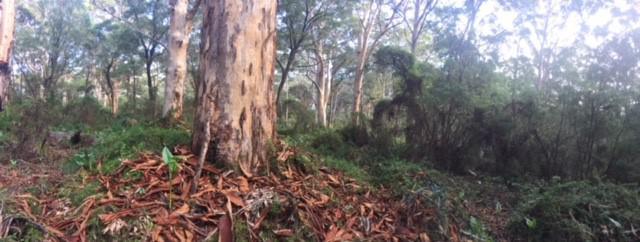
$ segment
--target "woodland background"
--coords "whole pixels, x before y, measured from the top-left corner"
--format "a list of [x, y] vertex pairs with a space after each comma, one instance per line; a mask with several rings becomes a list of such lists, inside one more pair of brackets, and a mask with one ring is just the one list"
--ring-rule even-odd
[[[290, 159], [309, 171], [327, 166], [372, 187], [384, 187], [400, 200], [422, 195], [437, 212], [437, 225], [428, 229], [431, 240], [453, 240], [451, 225], [456, 226], [457, 234], [476, 241], [633, 241], [640, 238], [640, 210], [640, 5], [632, 0], [513, 1], [497, 0], [440, 1], [436, 0], [279, 0], [276, 17], [277, 45], [273, 85], [278, 136], [289, 146], [304, 151]], [[197, 90], [203, 84], [201, 56], [204, 17], [200, 1], [128, 0], [18, 0], [11, 75], [4, 112], [0, 114], [0, 159], [8, 171], [57, 163], [67, 177], [81, 172], [108, 174], [125, 160], [145, 151], [158, 152], [163, 148], [191, 144], [190, 134], [198, 133], [196, 106], [203, 105]], [[185, 10], [182, 25], [171, 28], [178, 4]], [[48, 185], [36, 185], [32, 192], [42, 193]], [[181, 55], [187, 62], [177, 63], [176, 55]], [[82, 190], [88, 185], [76, 180]], [[75, 136], [78, 142], [67, 144]]]

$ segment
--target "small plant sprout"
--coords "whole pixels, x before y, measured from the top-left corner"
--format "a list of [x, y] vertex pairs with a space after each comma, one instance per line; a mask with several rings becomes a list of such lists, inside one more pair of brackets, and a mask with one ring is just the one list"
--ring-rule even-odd
[[166, 147], [164, 147], [162, 153], [163, 160], [164, 164], [168, 167], [169, 173], [168, 172], [169, 184], [169, 209], [172, 209], [172, 180], [174, 175], [178, 172], [180, 167], [179, 166], [178, 161], [181, 160], [177, 157], [174, 157], [170, 150]]
[[525, 217], [525, 222], [528, 228], [532, 230], [535, 230], [537, 227], [537, 220], [535, 219], [530, 219]]

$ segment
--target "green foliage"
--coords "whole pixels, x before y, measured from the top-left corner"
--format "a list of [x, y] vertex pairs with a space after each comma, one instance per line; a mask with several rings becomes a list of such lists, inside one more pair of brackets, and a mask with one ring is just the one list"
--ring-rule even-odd
[[381, 186], [387, 186], [400, 194], [414, 190], [420, 187], [418, 181], [414, 180], [413, 175], [424, 170], [423, 166], [422, 166], [413, 162], [395, 158], [390, 159], [386, 159], [368, 162], [367, 170], [371, 177], [371, 180], [373, 184]]
[[288, 143], [303, 147], [307, 150], [319, 155], [321, 157], [308, 157], [304, 156], [295, 158], [307, 167], [319, 167], [314, 160], [318, 159], [322, 160], [322, 164], [328, 167], [342, 171], [347, 175], [357, 180], [379, 186], [386, 186], [399, 193], [409, 191], [417, 186], [416, 181], [409, 175], [418, 173], [424, 169], [420, 164], [389, 156], [389, 153], [382, 152], [367, 146], [360, 147], [348, 140], [353, 139], [353, 128], [348, 127], [338, 130], [326, 129], [313, 131], [311, 133], [288, 137]]
[[64, 170], [70, 174], [80, 168], [84, 168], [90, 170], [97, 168], [97, 162], [102, 160], [102, 169], [100, 172], [108, 174], [114, 171], [120, 164], [121, 159], [131, 158], [141, 152], [147, 151], [160, 150], [164, 147], [173, 147], [182, 144], [188, 144], [190, 141], [190, 136], [185, 130], [172, 128], [164, 128], [155, 126], [141, 125], [136, 125], [129, 127], [117, 127], [97, 133], [97, 137], [96, 144], [90, 148], [80, 151], [64, 165]]
[[1, 113], [0, 114], [0, 143], [4, 140], [8, 138], [8, 133], [17, 120], [19, 110], [17, 110], [18, 108], [14, 105], [8, 105], [4, 107], [6, 109]]
[[488, 233], [488, 232], [482, 222], [476, 218], [472, 216], [469, 218], [469, 222], [470, 234], [471, 236], [478, 241], [494, 242], [492, 241], [494, 241]]
[[328, 167], [344, 172], [348, 176], [357, 180], [361, 182], [370, 182], [372, 179], [368, 172], [360, 166], [352, 161], [347, 160], [328, 156], [323, 159], [323, 163]]
[[162, 155], [164, 164], [169, 168], [170, 176], [176, 174], [179, 170], [179, 166], [178, 161], [180, 160], [176, 157], [174, 157], [170, 150], [165, 146], [162, 151]]
[[168, 175], [169, 185], [169, 203], [168, 205], [170, 210], [172, 207], [172, 195], [173, 191], [172, 186], [172, 180], [174, 175], [179, 171], [180, 167], [178, 163], [181, 160], [176, 157], [174, 157], [170, 150], [166, 147], [164, 147], [162, 151], [162, 155], [164, 164], [167, 165], [169, 171]]
[[71, 159], [69, 163], [72, 163], [67, 165], [66, 166], [65, 164], [64, 169], [66, 173], [71, 173], [75, 171], [76, 169], [74, 168], [83, 168], [87, 170], [94, 170], [96, 167], [97, 160], [94, 153], [90, 152], [90, 151], [85, 149], [75, 154]]
[[343, 137], [339, 133], [332, 130], [320, 130], [310, 135], [309, 147], [315, 151], [321, 154], [330, 154], [337, 157], [347, 157], [350, 151], [353, 147], [346, 143]]
[[292, 98], [290, 99], [284, 100], [283, 104], [278, 109], [284, 111], [279, 112], [279, 117], [278, 121], [280, 133], [294, 134], [304, 132], [315, 129], [316, 127], [314, 112], [310, 111], [308, 107], [301, 101]]
[[[107, 131], [99, 135], [97, 148], [96, 152], [99, 159], [104, 159], [125, 158], [143, 151], [159, 150], [166, 146], [173, 147], [179, 144], [186, 144], [190, 142], [189, 135], [185, 130], [142, 125], [139, 125], [126, 128]], [[109, 144], [101, 147], [100, 144]]]
[[640, 227], [640, 196], [637, 188], [628, 188], [624, 186], [607, 183], [599, 183], [583, 181], [559, 183], [533, 189], [525, 195], [510, 223], [509, 228], [513, 234], [521, 239], [529, 241], [634, 241], [634, 235], [628, 231]]
[[68, 194], [69, 199], [71, 199], [71, 203], [75, 206], [79, 206], [87, 198], [91, 196], [97, 195], [102, 188], [101, 184], [97, 182], [94, 182], [87, 184], [75, 191], [70, 194]]
[[[56, 111], [63, 115], [55, 119], [57, 120], [55, 124], [57, 130], [76, 130], [93, 131], [106, 129], [112, 127], [114, 119], [112, 114], [94, 98], [81, 98], [72, 101], [64, 106], [55, 106]], [[63, 114], [76, 114], [74, 115], [65, 115]]]

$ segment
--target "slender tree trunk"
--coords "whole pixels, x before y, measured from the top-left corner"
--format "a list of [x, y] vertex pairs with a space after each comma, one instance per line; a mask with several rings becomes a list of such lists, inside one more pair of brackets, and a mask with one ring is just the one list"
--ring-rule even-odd
[[363, 88], [365, 69], [366, 63], [368, 59], [368, 50], [365, 45], [365, 48], [361, 48], [358, 57], [355, 76], [354, 86], [353, 94], [354, 92], [353, 113], [353, 123], [356, 124], [359, 122], [359, 117], [362, 110], [362, 104]]
[[[366, 72], [366, 65], [372, 51], [376, 47], [380, 40], [390, 29], [394, 28], [397, 24], [394, 23], [399, 11], [399, 8], [405, 1], [394, 2], [394, 6], [391, 6], [393, 12], [390, 17], [386, 19], [382, 25], [378, 25], [376, 21], [378, 20], [383, 12], [383, 7], [381, 2], [371, 0], [365, 8], [364, 13], [360, 20], [361, 28], [360, 34], [358, 38], [358, 54], [355, 79], [354, 82], [354, 97], [352, 121], [354, 125], [358, 125], [360, 113], [362, 112], [362, 103], [364, 76]], [[374, 28], [376, 28], [376, 34], [372, 36]]]
[[120, 87], [120, 82], [116, 80], [113, 80], [113, 84], [111, 96], [111, 108], [113, 116], [117, 116], [119, 113], [119, 107]]
[[317, 93], [316, 97], [317, 119], [318, 123], [323, 127], [327, 126], [326, 125], [326, 108], [324, 100], [325, 98], [325, 78], [326, 80], [325, 73], [325, 63], [323, 55], [323, 45], [317, 41], [314, 49], [314, 53], [317, 61], [316, 65], [315, 82]]
[[151, 104], [151, 105], [155, 106], [156, 94], [155, 87], [153, 83], [152, 69], [153, 59], [152, 57], [145, 62], [145, 64], [147, 81], [148, 89], [149, 100]]
[[128, 104], [127, 108], [131, 110], [135, 110], [135, 106], [133, 105], [135, 96], [133, 94], [133, 90], [135, 89], [134, 84], [135, 74], [132, 72], [127, 78], [127, 94], [130, 96], [127, 96], [127, 104]]
[[0, 72], [0, 113], [4, 108], [4, 104], [7, 100], [7, 90], [9, 85], [11, 72], [10, 65], [11, 54], [14, 40], [15, 22], [15, 0], [0, 0]]
[[[276, 0], [253, 1], [249, 0], [219, 0], [217, 1], [206, 1], [202, 34], [201, 57], [201, 74], [202, 80], [199, 84], [196, 116], [192, 144], [192, 150], [199, 153], [205, 142], [209, 144], [209, 157], [240, 169], [246, 176], [252, 176], [259, 168], [267, 164], [269, 145], [270, 141], [275, 138], [275, 105], [272, 85], [274, 76], [276, 43]], [[207, 132], [211, 135], [209, 140], [205, 139]], [[204, 130], [209, 123], [209, 130]]]
[[93, 66], [89, 65], [86, 68], [85, 85], [84, 94], [84, 98], [88, 98], [91, 94], [92, 88], [92, 83], [91, 78]]
[[414, 8], [412, 25], [411, 30], [410, 49], [412, 54], [416, 55], [416, 51], [418, 42], [419, 41], [420, 33], [419, 31], [421, 22], [420, 23], [420, 18], [421, 14], [420, 12], [422, 1], [423, 0], [415, 0], [414, 3]]
[[317, 60], [316, 80], [315, 82], [317, 90], [317, 97], [316, 101], [317, 111], [317, 115], [318, 123], [323, 127], [327, 127], [328, 123], [327, 114], [328, 110], [327, 108], [329, 103], [331, 91], [332, 71], [332, 64], [330, 50], [325, 58], [323, 44], [318, 41], [315, 48], [314, 53]]
[[117, 116], [118, 114], [120, 87], [120, 82], [111, 78], [111, 72], [113, 68], [114, 70], [115, 61], [113, 58], [108, 65], [106, 67], [104, 71], [105, 79], [107, 83], [109, 98], [110, 105], [113, 116]]
[[326, 82], [324, 83], [325, 87], [325, 96], [323, 105], [324, 105], [326, 111], [325, 112], [324, 118], [325, 122], [325, 126], [330, 126], [329, 123], [329, 118], [328, 118], [331, 100], [332, 88], [334, 75], [333, 70], [334, 66], [333, 65], [333, 60], [331, 59], [331, 55], [328, 55], [329, 58], [327, 62], [327, 69], [328, 69], [327, 73]]
[[276, 105], [279, 105], [281, 96], [281, 94], [285, 86], [285, 84], [292, 66], [293, 61], [294, 61], [297, 50], [292, 49], [289, 54], [288, 59], [287, 57], [287, 62], [282, 70], [280, 84], [279, 82], [278, 88], [276, 94]]
[[137, 78], [134, 73], [133, 79], [132, 96], [132, 102], [133, 110], [136, 110], [137, 106]]
[[[165, 99], [163, 107], [162, 117], [166, 119], [170, 118], [176, 121], [182, 120], [183, 110], [183, 101], [185, 86], [185, 82], [187, 74], [187, 64], [189, 41], [189, 36], [192, 31], [193, 25], [193, 19], [194, 11], [189, 11], [189, 0], [171, 0], [171, 17], [169, 35], [169, 63], [168, 72], [165, 84]], [[195, 8], [197, 9], [200, 2], [197, 0]]]
[[374, 3], [372, 0], [366, 9], [363, 17], [362, 18], [362, 29], [358, 39], [358, 55], [353, 89], [354, 96], [352, 121], [355, 126], [359, 123], [359, 117], [362, 111], [362, 101], [365, 70], [369, 55], [370, 47], [369, 42], [373, 28], [373, 22], [376, 19], [379, 12], [374, 10]]

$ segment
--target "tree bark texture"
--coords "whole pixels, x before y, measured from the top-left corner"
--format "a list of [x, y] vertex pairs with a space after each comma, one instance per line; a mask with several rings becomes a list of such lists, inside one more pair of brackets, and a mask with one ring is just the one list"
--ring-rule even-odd
[[189, 11], [189, 0], [171, 0], [171, 16], [169, 34], [169, 44], [168, 48], [169, 56], [169, 63], [167, 76], [165, 84], [165, 99], [163, 107], [162, 117], [181, 121], [183, 113], [183, 103], [185, 87], [185, 82], [187, 75], [187, 66], [188, 50], [190, 37], [193, 27], [193, 19], [201, 0], [197, 0], [193, 10]]
[[15, 0], [0, 0], [0, 112], [4, 110], [4, 105], [7, 100], [7, 91], [10, 80], [10, 72], [11, 74], [10, 64], [11, 54], [14, 40], [15, 22]]
[[[192, 144], [192, 150], [199, 153], [204, 143], [209, 143], [208, 158], [239, 168], [246, 176], [252, 176], [261, 167], [267, 163], [270, 142], [275, 136], [275, 104], [273, 96], [273, 87], [276, 44], [276, 0], [253, 1], [249, 0], [217, 0], [205, 2], [201, 50], [201, 74], [202, 80], [198, 85], [198, 97]], [[210, 139], [205, 139], [207, 132], [210, 132]], [[209, 123], [209, 131], [205, 129]]]

